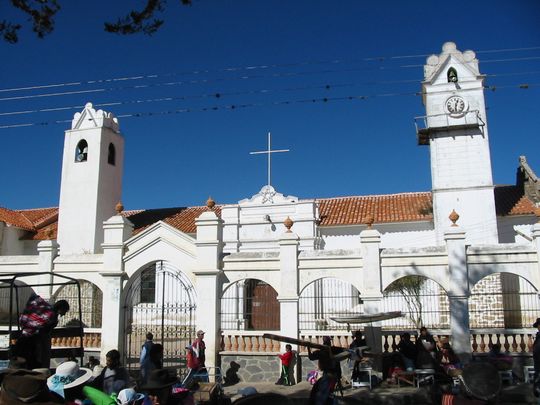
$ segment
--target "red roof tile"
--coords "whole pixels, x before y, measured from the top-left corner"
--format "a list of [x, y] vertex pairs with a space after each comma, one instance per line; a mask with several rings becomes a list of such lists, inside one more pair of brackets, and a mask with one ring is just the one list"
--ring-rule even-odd
[[496, 211], [498, 216], [517, 215], [523, 215], [534, 214], [535, 207], [533, 202], [525, 195], [522, 187], [510, 185], [508, 186], [497, 186], [495, 189], [495, 197]]
[[[385, 195], [342, 197], [334, 198], [318, 199], [321, 221], [321, 226], [341, 226], [365, 224], [368, 216], [373, 215], [375, 223], [384, 223], [422, 221], [432, 221], [432, 196], [430, 192], [419, 192]], [[196, 232], [195, 219], [208, 209], [205, 205], [197, 207], [179, 207], [156, 209], [123, 211], [123, 215], [128, 218], [134, 225], [134, 233], [139, 233], [156, 222], [162, 221], [185, 233], [192, 234]], [[14, 211], [0, 207], [0, 220], [17, 227], [32, 231], [26, 238], [36, 240], [57, 239], [58, 208], [49, 208]], [[495, 202], [498, 216], [513, 215], [525, 215], [534, 214], [534, 204], [523, 193], [523, 189], [517, 186], [495, 186]], [[221, 206], [215, 205], [216, 215], [221, 216]]]
[[409, 193], [385, 195], [365, 196], [347, 197], [323, 199], [318, 200], [320, 204], [319, 208], [321, 220], [321, 226], [337, 226], [363, 224], [366, 223], [368, 216], [373, 215], [375, 223], [405, 222], [414, 221], [428, 221], [432, 220], [432, 201], [430, 192], [423, 192], [421, 193]]
[[0, 222], [4, 222], [9, 225], [26, 230], [31, 231], [35, 230], [34, 224], [26, 217], [20, 213], [16, 211], [10, 210], [6, 208], [0, 207]]

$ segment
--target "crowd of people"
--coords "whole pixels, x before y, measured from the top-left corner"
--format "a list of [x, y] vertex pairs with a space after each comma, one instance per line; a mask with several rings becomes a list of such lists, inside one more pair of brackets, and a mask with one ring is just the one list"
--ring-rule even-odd
[[[21, 333], [12, 349], [11, 367], [0, 373], [0, 404], [19, 405], [31, 403], [48, 405], [52, 404], [107, 405], [160, 405], [193, 404], [190, 389], [194, 384], [208, 382], [205, 360], [204, 330], [197, 331], [195, 340], [185, 348], [188, 372], [183, 382], [163, 368], [163, 345], [154, 342], [152, 333], [148, 332], [141, 347], [139, 379], [134, 379], [121, 364], [121, 354], [117, 349], [106, 352], [104, 367], [91, 355], [85, 367], [81, 367], [75, 359], [70, 359], [58, 365], [53, 375], [48, 374], [51, 350], [51, 331], [69, 310], [69, 304], [64, 300], [51, 304], [34, 294], [30, 298], [19, 320]], [[427, 369], [451, 377], [460, 376], [463, 366], [446, 337], [435, 338], [423, 326], [413, 342], [410, 333], [402, 333], [393, 356], [390, 379], [411, 375], [419, 369]], [[352, 365], [351, 381], [358, 379], [366, 364], [363, 351], [368, 347], [361, 331], [355, 331], [349, 349], [333, 346], [331, 336], [323, 336], [323, 344], [313, 351], [308, 345], [308, 358], [318, 364], [318, 374], [309, 378], [313, 384], [309, 404], [322, 405], [332, 403], [335, 391], [342, 391], [342, 370], [340, 361], [348, 357]], [[281, 364], [281, 374], [276, 384], [289, 386], [295, 383], [293, 375], [296, 354], [288, 343], [284, 354], [278, 354]], [[513, 358], [501, 352], [501, 344], [493, 343], [486, 359], [498, 370], [511, 370]], [[533, 325], [538, 331], [533, 345], [534, 377], [534, 394], [540, 397], [540, 317]], [[235, 383], [239, 381], [237, 373], [239, 365], [232, 362], [227, 378], [228, 382]]]

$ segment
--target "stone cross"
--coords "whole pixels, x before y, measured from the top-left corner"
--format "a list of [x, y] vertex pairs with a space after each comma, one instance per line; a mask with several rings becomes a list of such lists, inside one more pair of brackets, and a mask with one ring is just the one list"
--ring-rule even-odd
[[272, 133], [268, 132], [268, 149], [265, 151], [260, 151], [250, 152], [250, 154], [267, 154], [268, 156], [268, 181], [267, 185], [271, 186], [271, 154], [274, 153], [287, 152], [291, 151], [289, 149], [275, 150], [271, 150], [271, 134]]

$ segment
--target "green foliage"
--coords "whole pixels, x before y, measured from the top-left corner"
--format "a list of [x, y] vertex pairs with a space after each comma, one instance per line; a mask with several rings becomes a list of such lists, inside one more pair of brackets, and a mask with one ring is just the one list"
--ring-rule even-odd
[[400, 295], [405, 299], [408, 309], [408, 316], [415, 326], [418, 329], [423, 326], [423, 321], [422, 316], [423, 312], [422, 297], [422, 291], [427, 278], [420, 276], [407, 276], [395, 281], [385, 290], [386, 294], [395, 293]]
[[[54, 31], [54, 18], [60, 7], [57, 0], [11, 0], [11, 5], [24, 13], [32, 24], [32, 29], [40, 39]], [[18, 42], [18, 32], [21, 27], [21, 24], [16, 24], [5, 20], [0, 23], [0, 34], [4, 40], [10, 43], [14, 43]]]
[[[124, 17], [118, 19], [116, 23], [105, 22], [105, 31], [120, 34], [129, 34], [142, 33], [148, 35], [152, 35], [163, 25], [164, 21], [154, 17], [155, 14], [164, 11], [166, 6], [166, 0], [146, 0], [146, 4], [141, 12], [133, 10]], [[32, 29], [39, 38], [43, 38], [54, 30], [56, 13], [60, 10], [59, 0], [11, 0], [11, 5], [25, 14], [32, 23]], [[5, 20], [0, 21], [0, 35], [6, 42], [14, 44], [19, 41], [18, 32], [22, 28], [21, 24]], [[179, 0], [182, 5], [191, 5], [193, 0]]]

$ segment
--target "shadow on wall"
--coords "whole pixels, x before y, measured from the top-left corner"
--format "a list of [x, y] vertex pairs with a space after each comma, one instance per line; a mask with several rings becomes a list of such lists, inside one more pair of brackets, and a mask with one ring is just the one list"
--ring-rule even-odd
[[232, 361], [231, 360], [229, 369], [226, 371], [224, 379], [224, 385], [227, 386], [231, 386], [236, 384], [241, 381], [237, 373], [240, 368], [240, 365], [234, 361]]

